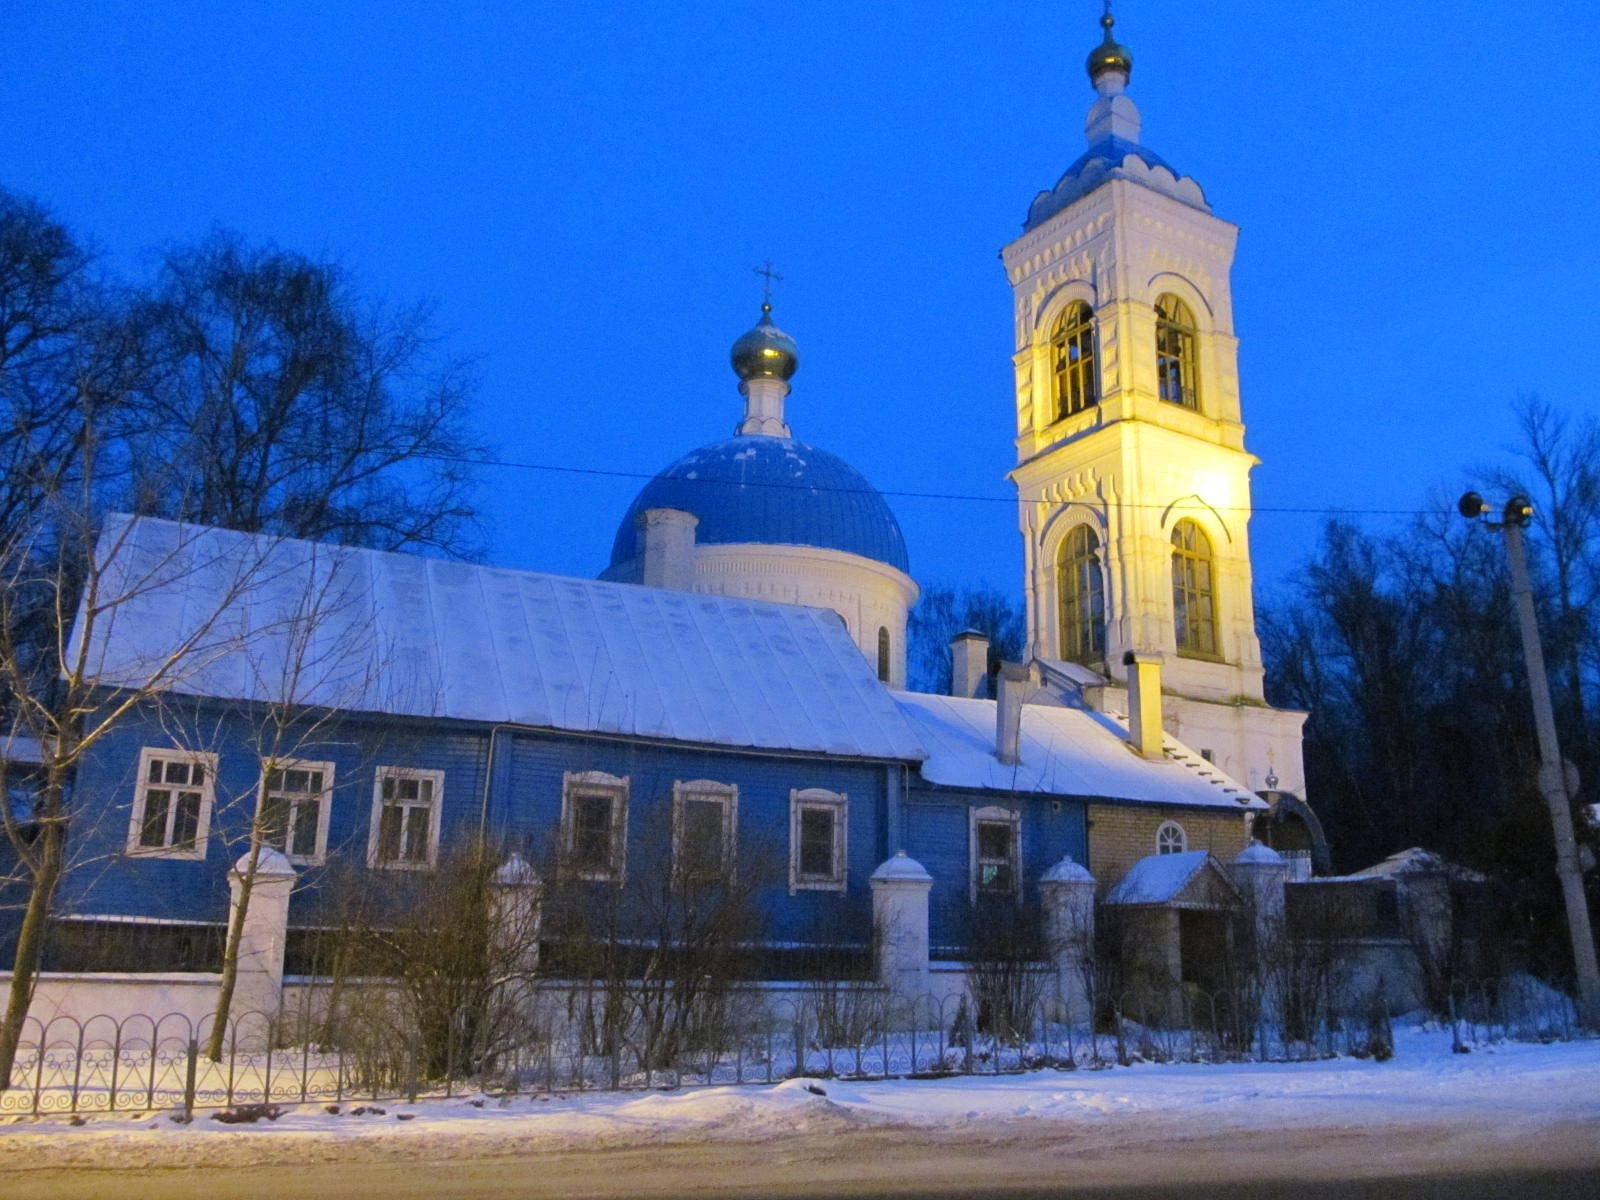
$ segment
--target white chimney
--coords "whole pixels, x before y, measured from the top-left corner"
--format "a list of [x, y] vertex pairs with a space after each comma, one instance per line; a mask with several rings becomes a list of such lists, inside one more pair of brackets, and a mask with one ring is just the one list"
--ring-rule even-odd
[[1001, 663], [997, 681], [996, 728], [996, 755], [1000, 762], [1007, 765], [1017, 765], [1020, 761], [1020, 729], [1024, 701], [1039, 684], [1033, 664]]
[[689, 512], [670, 508], [651, 508], [640, 513], [634, 518], [638, 536], [637, 556], [641, 566], [640, 581], [644, 586], [690, 592], [693, 588], [695, 533], [699, 518]]
[[1162, 718], [1161, 655], [1128, 651], [1123, 658], [1127, 671], [1129, 718], [1129, 741], [1134, 750], [1144, 758], [1157, 759], [1164, 757]]
[[980, 632], [968, 630], [956, 635], [951, 642], [952, 669], [950, 694], [955, 697], [968, 698], [989, 698], [988, 669], [989, 638]]

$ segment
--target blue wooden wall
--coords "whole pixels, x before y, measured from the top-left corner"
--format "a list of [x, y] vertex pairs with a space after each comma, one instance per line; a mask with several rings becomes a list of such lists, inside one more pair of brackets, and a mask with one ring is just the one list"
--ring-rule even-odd
[[904, 807], [907, 850], [935, 879], [930, 896], [930, 940], [934, 957], [958, 957], [967, 941], [967, 923], [971, 908], [970, 875], [971, 812], [976, 809], [999, 806], [1019, 814], [1020, 862], [1023, 905], [1038, 905], [1037, 879], [1066, 854], [1083, 864], [1087, 859], [1087, 799], [943, 788], [914, 784]]
[[[376, 767], [397, 766], [443, 771], [442, 850], [469, 844], [481, 826], [501, 855], [518, 852], [544, 872], [554, 860], [566, 771], [598, 771], [629, 779], [628, 870], [661, 870], [661, 835], [669, 826], [673, 782], [706, 778], [738, 787], [738, 863], [762, 880], [757, 896], [767, 941], [797, 946], [864, 941], [870, 926], [869, 874], [892, 851], [903, 848], [932, 873], [931, 932], [935, 955], [960, 952], [969, 908], [969, 813], [994, 804], [1020, 813], [1023, 904], [1037, 904], [1037, 878], [1065, 854], [1086, 861], [1086, 800], [941, 788], [921, 783], [914, 771], [896, 821], [892, 797], [902, 766], [502, 728], [490, 763], [491, 728], [459, 722], [425, 722], [366, 716], [348, 716], [292, 739], [294, 757], [333, 762], [335, 773], [326, 867], [305, 866], [291, 906], [291, 924], [312, 927], [323, 915], [334, 870], [365, 870]], [[144, 709], [118, 724], [86, 757], [79, 772], [70, 845], [75, 866], [62, 887], [58, 912], [222, 923], [227, 918], [227, 868], [241, 853], [258, 783], [259, 717], [201, 702], [169, 702], [158, 712]], [[205, 862], [125, 854], [140, 751], [145, 747], [210, 749], [219, 756], [211, 834]], [[788, 891], [790, 791], [814, 786], [849, 795], [847, 891]]]
[[[293, 756], [335, 764], [326, 867], [305, 866], [291, 905], [292, 925], [317, 924], [332, 870], [365, 867], [376, 767], [399, 766], [443, 771], [442, 852], [470, 842], [482, 825], [501, 854], [520, 853], [542, 871], [552, 862], [561, 817], [563, 777], [567, 771], [600, 771], [630, 779], [628, 856], [631, 868], [647, 868], [660, 855], [650, 840], [669, 823], [674, 780], [710, 779], [738, 787], [738, 862], [768, 881], [757, 894], [768, 938], [801, 944], [846, 926], [860, 932], [870, 927], [867, 876], [886, 855], [886, 779], [898, 765], [767, 754], [505, 729], [495, 736], [493, 771], [488, 760], [492, 730], [481, 726], [348, 716], [291, 739]], [[86, 757], [78, 774], [71, 848], [75, 864], [60, 894], [58, 912], [223, 922], [228, 909], [227, 869], [242, 853], [259, 780], [260, 722], [236, 710], [168, 702], [160, 712], [144, 710], [119, 723]], [[217, 754], [216, 800], [205, 861], [125, 854], [142, 747], [209, 749]], [[843, 893], [787, 891], [790, 790], [814, 786], [848, 794], [848, 891]]]

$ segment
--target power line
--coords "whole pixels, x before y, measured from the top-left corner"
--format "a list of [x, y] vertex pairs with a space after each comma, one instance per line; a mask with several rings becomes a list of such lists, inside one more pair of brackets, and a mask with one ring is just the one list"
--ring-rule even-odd
[[[875, 495], [895, 498], [954, 502], [1017, 505], [1019, 498], [968, 494], [863, 488], [843, 488], [804, 483], [740, 480], [735, 486], [848, 495]], [[659, 477], [656, 473], [526, 462], [506, 459], [433, 454], [415, 456], [424, 459], [471, 466], [533, 471], [546, 473], [649, 481]], [[1419, 516], [1432, 514], [1433, 509], [1403, 509], [1328, 507], [1281, 507], [1254, 505], [1247, 509], [1232, 506], [1219, 511], [1325, 516]], [[672, 481], [693, 484], [729, 484], [734, 481], [675, 476]], [[1164, 509], [1170, 504], [1126, 505], [1122, 507]]]

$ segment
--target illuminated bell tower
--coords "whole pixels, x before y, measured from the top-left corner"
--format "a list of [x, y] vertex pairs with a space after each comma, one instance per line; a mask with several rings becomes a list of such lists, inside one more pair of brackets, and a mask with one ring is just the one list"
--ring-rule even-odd
[[1133, 55], [1114, 40], [1108, 2], [1102, 43], [1088, 56], [1088, 73], [1096, 94], [1086, 121], [1087, 150], [1031, 206], [1022, 234], [1001, 252], [1014, 294], [1017, 464], [1010, 477], [1018, 487], [1030, 652], [1081, 683], [1089, 703], [1119, 709], [1126, 653], [1160, 656], [1166, 728], [1257, 789], [1272, 784], [1303, 795], [1299, 715], [1266, 708], [1252, 597], [1249, 472], [1257, 461], [1244, 447], [1229, 278], [1238, 228], [1214, 215], [1200, 187], [1141, 144], [1141, 116], [1127, 93]]

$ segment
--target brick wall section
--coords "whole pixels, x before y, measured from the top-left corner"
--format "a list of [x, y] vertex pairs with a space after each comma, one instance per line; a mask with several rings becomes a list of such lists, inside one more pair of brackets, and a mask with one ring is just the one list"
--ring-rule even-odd
[[1221, 863], [1228, 863], [1247, 846], [1244, 810], [1183, 808], [1174, 806], [1089, 804], [1088, 810], [1088, 865], [1102, 895], [1140, 859], [1157, 852], [1156, 833], [1164, 821], [1173, 820], [1185, 829], [1188, 850], [1209, 850]]

